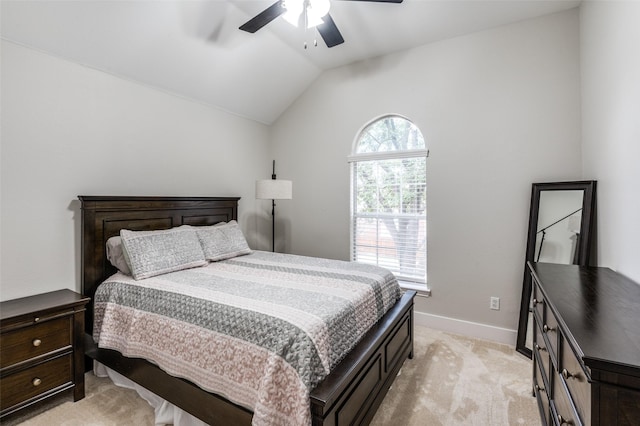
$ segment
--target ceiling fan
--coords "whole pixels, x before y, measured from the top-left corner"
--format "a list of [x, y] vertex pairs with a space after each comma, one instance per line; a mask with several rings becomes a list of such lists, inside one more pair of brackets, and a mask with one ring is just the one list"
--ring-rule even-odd
[[[344, 43], [344, 40], [334, 21], [329, 13], [330, 4], [330, 0], [279, 0], [238, 28], [246, 32], [254, 33], [281, 15], [289, 22], [296, 26], [303, 26], [306, 28], [316, 27], [326, 44], [328, 48]], [[404, 0], [347, 0], [350, 1], [360, 1], [390, 3], [402, 3]]]

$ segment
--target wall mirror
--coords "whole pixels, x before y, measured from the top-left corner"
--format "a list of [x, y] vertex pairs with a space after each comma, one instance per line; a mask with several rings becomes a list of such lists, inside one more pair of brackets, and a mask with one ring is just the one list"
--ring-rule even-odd
[[532, 353], [532, 330], [531, 305], [532, 279], [526, 267], [526, 261], [583, 265], [590, 265], [590, 254], [595, 225], [595, 199], [596, 181], [574, 181], [569, 182], [533, 183], [532, 189], [523, 285], [516, 347], [517, 351], [529, 357]]

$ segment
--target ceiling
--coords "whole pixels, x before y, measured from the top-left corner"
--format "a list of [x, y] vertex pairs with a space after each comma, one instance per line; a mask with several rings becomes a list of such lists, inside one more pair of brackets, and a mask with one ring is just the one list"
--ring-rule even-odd
[[[1, 0], [1, 34], [4, 39], [131, 80], [194, 100], [267, 124], [274, 122], [324, 70], [432, 42], [576, 7], [580, 0], [405, 0], [401, 4], [338, 0], [331, 0], [330, 12], [346, 42], [329, 50], [315, 30], [304, 31], [291, 26], [281, 16], [254, 34], [238, 30], [239, 26], [274, 3], [277, 0], [38, 0]], [[303, 49], [305, 39], [311, 43], [309, 48]], [[313, 38], [318, 39], [318, 47], [313, 47]]]

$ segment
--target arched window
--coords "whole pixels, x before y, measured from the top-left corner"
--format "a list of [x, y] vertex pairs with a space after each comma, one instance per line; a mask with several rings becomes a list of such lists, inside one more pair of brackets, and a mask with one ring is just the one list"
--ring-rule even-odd
[[358, 134], [349, 160], [351, 164], [351, 260], [381, 266], [392, 271], [403, 285], [426, 289], [427, 264], [426, 253], [426, 161], [428, 153], [422, 133], [412, 122], [398, 115], [387, 115], [371, 121]]

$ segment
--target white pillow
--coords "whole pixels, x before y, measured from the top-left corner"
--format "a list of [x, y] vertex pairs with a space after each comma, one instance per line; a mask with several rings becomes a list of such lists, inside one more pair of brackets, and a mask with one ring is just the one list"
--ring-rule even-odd
[[225, 224], [218, 224], [211, 226], [195, 227], [197, 235], [203, 248], [206, 259], [210, 261], [217, 261], [232, 258], [238, 256], [252, 253], [242, 232], [236, 221], [233, 220]]
[[140, 231], [120, 230], [124, 250], [124, 254], [133, 276], [137, 280], [175, 271], [201, 266], [207, 264], [202, 248], [195, 230], [191, 227], [183, 226], [166, 230], [150, 231]]

